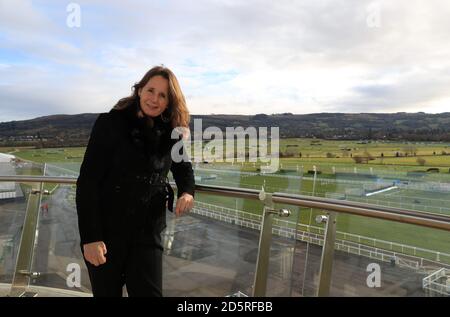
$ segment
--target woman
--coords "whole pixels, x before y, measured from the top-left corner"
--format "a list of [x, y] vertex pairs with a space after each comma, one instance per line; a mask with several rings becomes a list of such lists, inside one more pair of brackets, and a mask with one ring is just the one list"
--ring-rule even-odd
[[140, 82], [134, 85], [132, 95], [120, 100], [109, 113], [100, 114], [93, 127], [77, 182], [76, 202], [82, 250], [88, 270], [94, 296], [122, 296], [122, 288], [125, 283], [129, 296], [162, 296], [162, 257], [163, 249], [160, 232], [166, 227], [165, 218], [166, 204], [172, 212], [173, 200], [173, 192], [167, 181], [167, 173], [171, 170], [178, 188], [178, 197], [175, 211], [177, 216], [193, 208], [195, 183], [191, 162], [172, 160], [171, 155], [172, 146], [181, 139], [171, 139], [172, 130], [176, 127], [182, 127], [188, 131], [189, 115], [184, 97], [175, 75], [167, 68], [157, 66], [147, 72]]

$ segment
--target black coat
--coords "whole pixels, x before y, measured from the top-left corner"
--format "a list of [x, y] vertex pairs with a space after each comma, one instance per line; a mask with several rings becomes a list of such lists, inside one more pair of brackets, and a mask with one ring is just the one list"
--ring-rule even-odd
[[132, 240], [145, 243], [160, 243], [160, 234], [166, 225], [165, 218], [166, 202], [169, 196], [169, 189], [164, 182], [167, 178], [167, 173], [171, 170], [178, 188], [178, 198], [184, 191], [194, 196], [195, 184], [191, 162], [184, 161], [177, 163], [173, 162], [171, 156], [172, 146], [179, 140], [171, 140], [171, 123], [165, 123], [159, 118], [154, 119], [152, 127], [146, 118], [137, 119], [137, 103], [124, 110], [112, 110], [108, 113], [100, 114], [93, 127], [77, 182], [76, 201], [81, 244], [99, 241]]

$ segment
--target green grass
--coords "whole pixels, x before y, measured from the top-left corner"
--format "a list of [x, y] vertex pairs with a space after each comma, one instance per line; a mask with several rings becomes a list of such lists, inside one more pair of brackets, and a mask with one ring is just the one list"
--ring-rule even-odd
[[62, 148], [40, 149], [27, 149], [21, 150], [18, 152], [12, 154], [22, 159], [27, 161], [31, 161], [40, 163], [63, 162], [81, 162], [84, 156], [85, 148], [83, 147], [79, 147], [75, 148]]
[[[445, 143], [401, 142], [374, 141], [369, 143], [362, 144], [356, 141], [338, 141], [328, 140], [306, 139], [282, 139], [280, 142], [280, 152], [286, 152], [289, 148], [292, 153], [298, 154], [300, 151], [303, 157], [326, 157], [326, 152], [341, 157], [362, 154], [367, 151], [374, 156], [381, 156], [382, 152], [386, 157], [395, 156], [397, 152], [402, 154], [407, 153], [410, 155], [415, 153], [417, 156], [426, 155], [441, 154], [443, 151], [450, 152], [450, 144]], [[291, 147], [286, 146], [291, 144]]]

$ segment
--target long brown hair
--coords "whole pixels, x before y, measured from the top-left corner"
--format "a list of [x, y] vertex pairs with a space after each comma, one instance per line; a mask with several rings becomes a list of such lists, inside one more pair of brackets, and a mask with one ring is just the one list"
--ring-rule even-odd
[[186, 102], [177, 78], [171, 70], [163, 66], [155, 66], [147, 72], [141, 80], [132, 86], [132, 95], [121, 99], [117, 103], [112, 109], [121, 110], [127, 108], [135, 103], [139, 101], [138, 91], [144, 87], [150, 79], [156, 76], [161, 76], [169, 81], [169, 103], [167, 108], [163, 114], [165, 118], [169, 117], [173, 128], [178, 127], [189, 127], [190, 117]]

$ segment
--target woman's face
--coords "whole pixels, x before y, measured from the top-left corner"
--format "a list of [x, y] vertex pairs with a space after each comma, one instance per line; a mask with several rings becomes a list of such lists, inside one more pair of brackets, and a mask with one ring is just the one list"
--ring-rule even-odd
[[156, 117], [160, 115], [167, 107], [169, 102], [169, 97], [168, 93], [169, 89], [169, 83], [167, 79], [158, 75], [151, 78], [144, 87], [139, 90], [138, 94], [140, 98], [140, 107], [143, 113], [148, 116], [152, 117]]

